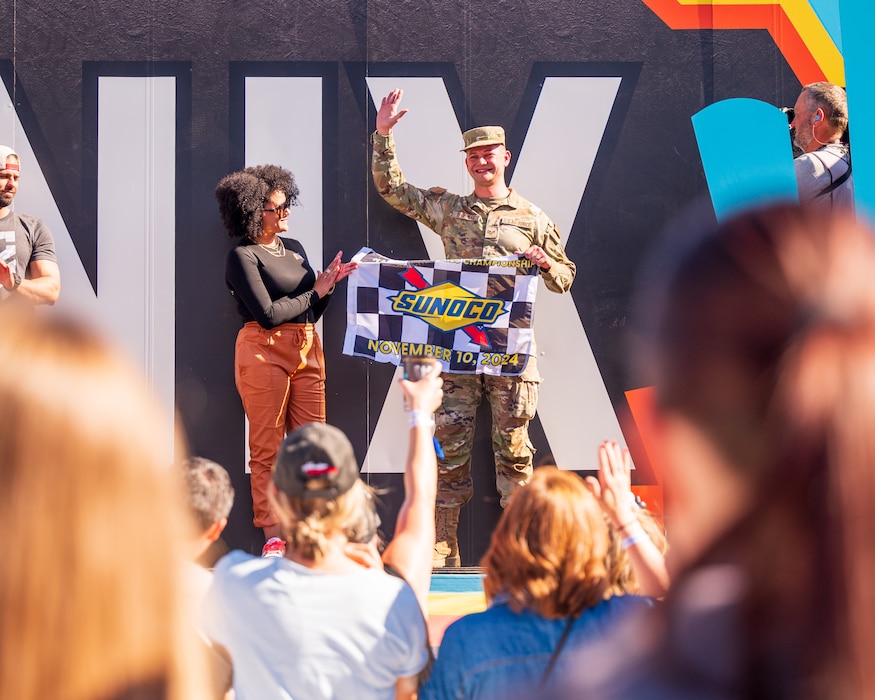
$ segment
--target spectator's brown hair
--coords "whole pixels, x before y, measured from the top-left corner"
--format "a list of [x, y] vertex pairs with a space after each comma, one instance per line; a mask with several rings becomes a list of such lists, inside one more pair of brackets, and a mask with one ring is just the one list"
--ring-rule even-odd
[[484, 589], [488, 600], [506, 596], [513, 610], [530, 609], [546, 618], [561, 618], [578, 614], [604, 599], [608, 586], [605, 560], [608, 548], [608, 529], [599, 506], [578, 475], [551, 467], [542, 467], [535, 471], [530, 483], [516, 490], [495, 529], [490, 546], [481, 563], [485, 570]]
[[[610, 584], [610, 591], [613, 595], [634, 594], [640, 594], [640, 586], [635, 574], [629, 555], [622, 547], [623, 534], [614, 527], [606, 515], [610, 536], [610, 544], [607, 558]], [[648, 537], [664, 556], [668, 553], [668, 543], [661, 519], [644, 509], [636, 509], [635, 516]]]
[[192, 457], [182, 462], [181, 468], [182, 475], [189, 508], [200, 530], [204, 532], [216, 523], [228, 518], [233, 504], [234, 493], [229, 474], [222, 466], [211, 460], [201, 457]]

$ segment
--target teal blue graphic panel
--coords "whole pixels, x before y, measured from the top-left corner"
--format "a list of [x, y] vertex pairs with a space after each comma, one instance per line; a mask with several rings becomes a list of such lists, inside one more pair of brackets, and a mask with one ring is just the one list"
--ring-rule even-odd
[[872, 38], [875, 27], [875, 6], [871, 0], [841, 0], [840, 6], [848, 102], [855, 198], [858, 211], [864, 212], [870, 217], [875, 216], [875, 131], [871, 128], [872, 116], [875, 112], [875, 82], [871, 68], [875, 63], [875, 43]]
[[808, 0], [810, 5], [828, 33], [838, 49], [842, 52], [842, 40], [840, 22], [839, 0]]
[[[692, 121], [711, 198], [718, 221], [737, 211], [754, 206], [782, 200], [798, 201], [798, 195], [787, 118], [779, 109], [765, 102], [746, 98], [737, 98], [714, 103], [692, 116]], [[748, 138], [747, 135], [756, 133], [758, 138]]]

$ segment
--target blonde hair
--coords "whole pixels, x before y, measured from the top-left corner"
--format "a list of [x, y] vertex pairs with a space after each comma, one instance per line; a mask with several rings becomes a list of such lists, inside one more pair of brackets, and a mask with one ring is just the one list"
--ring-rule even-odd
[[[607, 558], [610, 584], [610, 591], [611, 595], [640, 594], [640, 586], [633, 569], [629, 555], [622, 547], [623, 536], [610, 522], [606, 517], [610, 535], [610, 544]], [[639, 508], [635, 513], [636, 518], [641, 525], [645, 533], [662, 554], [666, 556], [668, 549], [668, 543], [663, 526], [659, 519], [649, 511]]]
[[579, 614], [585, 609], [597, 605], [607, 594], [606, 558], [608, 547], [608, 529], [598, 504], [579, 476], [550, 467], [541, 467], [535, 471], [530, 483], [514, 492], [493, 533], [490, 546], [481, 563], [485, 570], [484, 589], [488, 601], [506, 595], [510, 607], [516, 611], [530, 609], [547, 618], [560, 618]]
[[0, 309], [0, 479], [0, 531], [6, 534], [0, 583], [0, 698], [55, 698], [69, 700], [118, 697], [140, 691], [148, 696], [182, 700], [202, 697], [201, 660], [192, 629], [182, 614], [180, 539], [188, 526], [178, 483], [155, 436], [165, 431], [169, 417], [159, 412], [142, 379], [82, 325], [54, 316], [27, 317]]
[[321, 561], [327, 552], [329, 537], [342, 532], [345, 536], [367, 529], [367, 520], [375, 515], [376, 507], [373, 490], [359, 478], [353, 486], [345, 493], [335, 499], [319, 498], [296, 498], [272, 489], [269, 495], [272, 507], [280, 523], [284, 536], [290, 547], [306, 560]]

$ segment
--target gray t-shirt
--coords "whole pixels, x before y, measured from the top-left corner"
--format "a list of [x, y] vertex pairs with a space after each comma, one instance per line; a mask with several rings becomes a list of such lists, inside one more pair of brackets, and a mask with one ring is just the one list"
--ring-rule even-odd
[[824, 193], [850, 170], [850, 157], [846, 146], [838, 144], [829, 144], [813, 152], [804, 154], [794, 159], [794, 164], [799, 194], [800, 202], [817, 207], [838, 208], [854, 208], [854, 194], [853, 175], [849, 176], [846, 180], [828, 192]]
[[[27, 278], [28, 265], [32, 262], [42, 260], [57, 262], [53, 237], [50, 231], [41, 219], [36, 217], [10, 212], [7, 216], [0, 218], [0, 258], [23, 278]], [[0, 300], [4, 300], [10, 296], [10, 292], [0, 287]]]

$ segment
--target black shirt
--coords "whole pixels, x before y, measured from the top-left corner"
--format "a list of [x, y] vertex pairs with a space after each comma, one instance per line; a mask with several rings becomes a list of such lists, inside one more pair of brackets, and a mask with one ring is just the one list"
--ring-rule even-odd
[[226, 283], [237, 304], [238, 310], [244, 322], [255, 321], [265, 328], [270, 329], [284, 323], [314, 323], [322, 316], [329, 302], [330, 294], [321, 299], [313, 289], [317, 276], [308, 262], [302, 245], [295, 239], [281, 238], [286, 252], [281, 258], [253, 241], [243, 240], [229, 252], [226, 262]]

